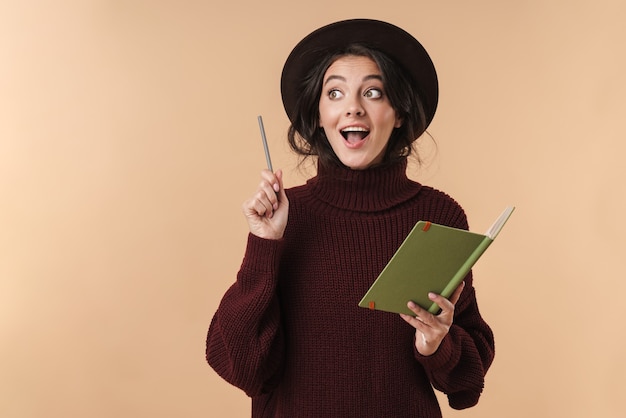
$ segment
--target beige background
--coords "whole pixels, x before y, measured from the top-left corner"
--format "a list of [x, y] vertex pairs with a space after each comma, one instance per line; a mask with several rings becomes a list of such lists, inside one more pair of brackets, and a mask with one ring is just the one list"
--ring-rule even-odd
[[326, 0], [299, 4], [289, 1], [243, 2], [73, 0], [1, 2], [0, 7], [0, 417], [247, 417], [250, 403], [241, 392], [222, 381], [204, 362], [205, 331], [221, 296], [234, 279], [245, 246], [246, 228], [239, 206], [257, 185], [258, 171], [265, 166], [256, 117], [262, 113], [273, 153], [274, 166], [285, 168], [288, 185], [299, 184], [310, 172], [298, 170], [285, 142], [286, 121], [278, 89], [280, 70], [291, 47], [312, 29], [335, 20], [354, 17], [381, 18], [404, 27], [424, 42], [438, 67], [441, 84], [440, 108], [430, 131], [439, 147], [426, 146], [427, 167], [410, 171], [413, 178], [449, 192], [466, 208], [472, 229], [482, 232], [508, 203], [518, 207], [510, 222], [476, 269], [480, 307], [497, 334], [497, 355], [479, 406], [459, 413], [443, 406], [447, 417], [624, 417], [626, 343], [624, 292], [625, 179], [626, 7], [619, 0], [443, 1], [387, 1], [365, 6], [363, 2]]

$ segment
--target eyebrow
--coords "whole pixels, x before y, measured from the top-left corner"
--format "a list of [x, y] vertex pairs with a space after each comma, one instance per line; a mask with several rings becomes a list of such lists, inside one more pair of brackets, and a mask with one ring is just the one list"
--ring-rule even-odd
[[[345, 77], [338, 75], [331, 75], [324, 81], [324, 85], [333, 80], [339, 80], [345, 82], [347, 81]], [[382, 83], [382, 76], [377, 74], [370, 74], [372, 75], [365, 76], [362, 81], [368, 81], [373, 79], [380, 80]]]

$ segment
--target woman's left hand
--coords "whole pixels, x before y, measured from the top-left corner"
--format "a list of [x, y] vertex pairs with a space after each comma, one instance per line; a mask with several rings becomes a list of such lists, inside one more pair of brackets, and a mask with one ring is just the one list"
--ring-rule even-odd
[[415, 313], [415, 316], [400, 314], [404, 320], [416, 329], [415, 337], [415, 345], [418, 352], [426, 357], [436, 352], [444, 338], [448, 333], [453, 321], [455, 306], [459, 299], [465, 284], [463, 281], [453, 293], [449, 299], [433, 293], [429, 293], [429, 299], [436, 303], [442, 310], [437, 316], [432, 314], [411, 301], [408, 304], [409, 309]]

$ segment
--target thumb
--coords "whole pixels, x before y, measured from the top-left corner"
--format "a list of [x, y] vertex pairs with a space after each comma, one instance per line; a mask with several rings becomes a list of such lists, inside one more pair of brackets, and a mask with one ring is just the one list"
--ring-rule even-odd
[[278, 193], [279, 201], [286, 201], [287, 197], [285, 192], [283, 180], [283, 173], [282, 169], [280, 169], [275, 172], [277, 178], [279, 182], [279, 189]]
[[465, 287], [465, 281], [464, 281], [460, 283], [460, 284], [455, 290], [451, 296], [449, 300], [453, 305], [457, 305], [456, 304], [460, 298], [462, 292]]

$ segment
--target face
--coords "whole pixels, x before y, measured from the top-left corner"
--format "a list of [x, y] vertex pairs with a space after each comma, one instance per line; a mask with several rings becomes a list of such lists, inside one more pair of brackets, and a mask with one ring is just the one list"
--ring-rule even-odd
[[383, 88], [382, 75], [376, 63], [368, 57], [356, 56], [344, 56], [333, 62], [324, 75], [319, 107], [320, 123], [333, 150], [342, 163], [351, 169], [360, 170], [368, 168], [381, 162], [393, 129], [401, 126], [402, 121], [398, 118], [387, 97]]

